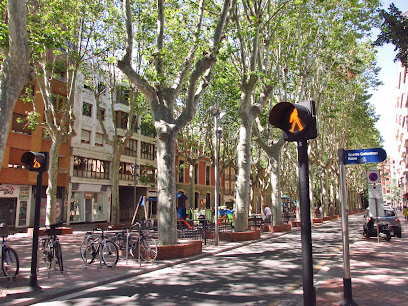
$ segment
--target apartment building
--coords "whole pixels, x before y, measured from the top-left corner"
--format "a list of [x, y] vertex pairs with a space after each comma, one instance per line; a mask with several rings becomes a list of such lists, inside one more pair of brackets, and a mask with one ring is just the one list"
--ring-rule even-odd
[[[25, 227], [32, 225], [34, 210], [35, 195], [37, 176], [37, 172], [31, 172], [24, 168], [20, 158], [25, 151], [48, 152], [51, 145], [51, 141], [41, 127], [31, 130], [27, 128], [25, 123], [26, 113], [33, 110], [32, 104], [18, 100], [13, 111], [5, 153], [1, 167], [0, 184], [0, 223], [5, 222], [8, 226]], [[67, 205], [67, 191], [66, 187], [69, 179], [70, 153], [70, 141], [61, 144], [58, 163], [57, 192], [57, 219], [62, 219], [64, 209]], [[66, 88], [63, 80], [52, 80], [52, 97], [55, 105], [62, 107], [66, 100]], [[31, 89], [34, 94], [34, 102], [40, 115], [39, 122], [44, 121], [44, 108], [39, 90], [38, 85], [30, 85]], [[47, 173], [43, 173], [42, 184], [40, 224], [44, 224], [45, 220], [46, 196], [45, 192], [47, 184], [48, 177]]]
[[[107, 132], [111, 138], [115, 124], [119, 134], [124, 135], [127, 122], [127, 115], [128, 103], [125, 89], [119, 88], [115, 95], [117, 101], [113, 101], [113, 110], [116, 114], [116, 122], [112, 121], [113, 117], [109, 92], [101, 96], [101, 107], [99, 115], [97, 112], [96, 101], [93, 91], [82, 82], [78, 82], [75, 98], [75, 109], [76, 117], [75, 128], [77, 135], [72, 138], [71, 175], [69, 186], [70, 196], [69, 222], [93, 222], [109, 220], [111, 196], [111, 177], [110, 170], [113, 153], [112, 147], [105, 142], [102, 130], [99, 123], [98, 116], [104, 121]], [[121, 157], [121, 163], [119, 175], [120, 219], [125, 220], [131, 219], [141, 195], [149, 199], [143, 209], [149, 204], [149, 211], [140, 210], [139, 215], [146, 213], [151, 215], [156, 213], [156, 200], [157, 195], [155, 177], [157, 167], [156, 154], [156, 141], [153, 135], [149, 135], [141, 129], [136, 128]]]
[[396, 112], [395, 116], [397, 125], [396, 134], [397, 151], [396, 164], [396, 178], [397, 182], [401, 189], [401, 193], [405, 202], [408, 202], [408, 154], [407, 156], [408, 140], [407, 114], [408, 106], [408, 86], [407, 73], [406, 69], [403, 65], [399, 64], [398, 69], [398, 83], [396, 89], [397, 95], [396, 108]]
[[380, 163], [380, 169], [382, 188], [382, 194], [384, 199], [386, 200], [394, 196], [393, 195], [392, 185], [394, 182], [396, 175], [396, 166], [394, 157], [388, 156], [385, 162]]

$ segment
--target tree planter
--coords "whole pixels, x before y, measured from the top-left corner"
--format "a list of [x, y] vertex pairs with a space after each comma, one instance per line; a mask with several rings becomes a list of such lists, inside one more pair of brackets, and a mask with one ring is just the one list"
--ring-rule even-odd
[[219, 239], [224, 241], [228, 241], [237, 242], [242, 241], [255, 240], [260, 238], [260, 232], [261, 231], [257, 230], [256, 231], [236, 232], [223, 232], [219, 233]]
[[[292, 227], [292, 226], [289, 222], [288, 224], [274, 225], [263, 225], [263, 228], [262, 228], [264, 232], [281, 232], [290, 231]], [[299, 221], [299, 225], [300, 227], [300, 223]]]
[[301, 222], [299, 221], [291, 221], [288, 223], [292, 226], [290, 227], [300, 227], [301, 226]]
[[[57, 227], [56, 230], [57, 235], [62, 235], [71, 234], [73, 233], [73, 229], [68, 227]], [[45, 232], [46, 228], [44, 227], [40, 227], [39, 230], [39, 236], [47, 236], [47, 234]], [[28, 234], [32, 236], [33, 234], [33, 228], [28, 228], [27, 231]]]
[[319, 223], [323, 223], [323, 218], [315, 218], [313, 219], [312, 220], [313, 225], [314, 224]]
[[177, 245], [158, 246], [157, 260], [162, 260], [187, 257], [203, 253], [202, 252], [202, 241], [180, 240]]
[[273, 228], [273, 232], [281, 232], [290, 231], [291, 229], [291, 225], [289, 224], [282, 224], [280, 225], [274, 225]]
[[333, 218], [333, 216], [325, 216], [327, 217], [323, 217], [323, 221], [326, 221], [334, 219]]

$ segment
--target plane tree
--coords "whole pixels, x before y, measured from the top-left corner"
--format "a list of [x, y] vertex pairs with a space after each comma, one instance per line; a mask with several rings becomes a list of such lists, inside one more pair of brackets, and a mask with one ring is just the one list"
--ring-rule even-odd
[[[103, 9], [92, 1], [67, 1], [63, 2], [52, 0], [46, 0], [35, 2], [30, 2], [29, 6], [28, 23], [27, 29], [30, 37], [31, 55], [31, 64], [35, 72], [35, 77], [43, 103], [42, 107], [33, 102], [33, 112], [28, 114], [29, 125], [42, 127], [44, 135], [48, 136], [52, 142], [49, 151], [49, 160], [46, 216], [46, 224], [55, 223], [56, 212], [58, 164], [58, 156], [61, 144], [76, 134], [73, 128], [75, 115], [73, 110], [77, 76], [81, 68], [81, 64], [87, 60], [90, 55], [89, 50], [89, 37]], [[58, 93], [53, 92], [58, 81], [61, 85]]]
[[29, 65], [30, 55], [27, 32], [26, 7], [25, 1], [14, 1], [10, 0], [0, 2], [0, 10], [1, 14], [0, 23], [0, 56], [1, 60], [0, 83], [0, 122], [3, 122], [0, 126], [0, 165], [2, 164], [8, 136], [11, 119], [15, 103], [23, 91], [24, 87], [33, 77], [32, 70]]
[[[134, 25], [134, 8], [129, 0], [124, 0], [124, 12], [126, 19], [126, 28], [127, 42], [124, 56], [118, 62], [118, 66], [128, 77], [131, 84], [138, 88], [145, 98], [149, 105], [152, 113], [157, 135], [157, 159], [158, 171], [157, 178], [158, 200], [158, 237], [160, 245], [169, 245], [177, 243], [177, 237], [175, 169], [175, 151], [178, 132], [194, 117], [197, 104], [210, 81], [210, 72], [217, 58], [217, 54], [224, 37], [224, 28], [231, 5], [230, 1], [226, 0], [220, 3], [201, 1], [197, 3], [174, 1], [165, 2], [161, 0], [157, 1], [153, 15], [150, 4], [138, 3], [137, 10], [145, 9], [145, 19], [155, 20], [149, 30], [151, 41], [155, 42], [152, 48], [145, 56], [148, 60], [142, 73], [138, 73], [132, 65], [134, 42], [134, 33], [138, 30]], [[175, 103], [183, 103], [183, 109], [179, 115], [175, 111]]]

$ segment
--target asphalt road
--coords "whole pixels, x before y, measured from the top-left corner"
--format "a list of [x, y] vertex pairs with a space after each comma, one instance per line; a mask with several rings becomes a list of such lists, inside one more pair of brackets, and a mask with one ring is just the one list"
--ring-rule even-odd
[[[39, 305], [191, 305], [296, 305], [302, 301], [302, 264], [301, 259], [302, 253], [300, 231], [293, 231], [284, 235], [238, 248], [209, 257], [183, 263], [135, 277], [63, 296], [56, 299]], [[341, 222], [339, 220], [312, 227], [313, 256], [315, 273], [314, 284], [325, 277], [325, 272], [331, 262], [342, 260], [341, 245], [342, 241], [341, 232]], [[350, 237], [351, 241], [362, 238], [362, 215], [354, 215], [349, 217]]]

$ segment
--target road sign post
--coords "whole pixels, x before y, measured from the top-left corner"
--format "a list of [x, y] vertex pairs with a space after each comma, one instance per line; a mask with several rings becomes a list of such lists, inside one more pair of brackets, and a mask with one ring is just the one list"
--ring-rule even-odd
[[339, 149], [338, 152], [340, 170], [341, 204], [342, 217], [343, 255], [343, 267], [344, 271], [343, 284], [343, 292], [344, 298], [343, 305], [353, 305], [352, 292], [351, 278], [350, 263], [349, 242], [348, 221], [347, 200], [346, 181], [345, 156], [345, 149]]
[[[348, 150], [338, 149], [338, 153], [340, 172], [341, 205], [342, 213], [342, 224], [343, 246], [343, 266], [344, 270], [343, 289], [344, 299], [341, 304], [344, 305], [356, 305], [352, 298], [352, 291], [350, 267], [349, 241], [348, 222], [347, 200], [346, 181], [346, 171], [345, 164], [352, 164], [377, 163], [384, 161], [387, 156], [385, 151], [381, 148], [374, 148], [370, 149]], [[371, 180], [376, 180], [379, 178], [375, 175], [371, 175]]]

